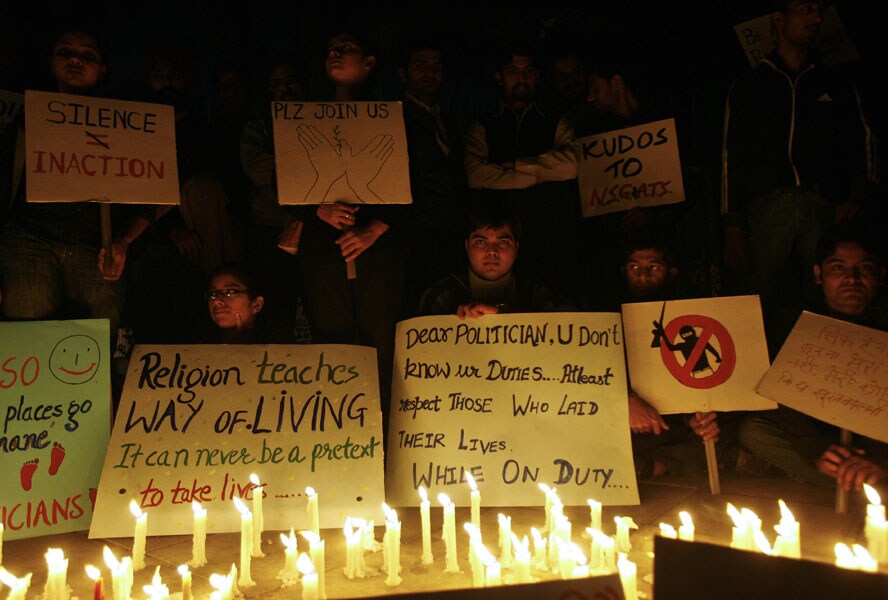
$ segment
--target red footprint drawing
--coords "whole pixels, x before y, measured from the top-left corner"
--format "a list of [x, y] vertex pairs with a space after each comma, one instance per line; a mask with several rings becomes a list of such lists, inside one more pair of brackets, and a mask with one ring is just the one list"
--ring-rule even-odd
[[49, 474], [52, 476], [56, 475], [66, 455], [64, 447], [59, 442], [54, 442], [51, 454], [51, 463], [49, 469]]
[[32, 488], [32, 477], [38, 466], [39, 460], [35, 458], [24, 463], [20, 471], [21, 485], [24, 491], [28, 491]]

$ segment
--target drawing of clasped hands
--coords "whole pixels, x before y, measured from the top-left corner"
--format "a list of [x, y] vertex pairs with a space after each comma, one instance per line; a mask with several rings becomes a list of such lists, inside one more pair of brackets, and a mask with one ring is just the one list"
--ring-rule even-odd
[[381, 203], [382, 199], [369, 187], [393, 152], [394, 140], [390, 134], [378, 134], [363, 148], [356, 155], [346, 140], [342, 140], [339, 151], [316, 127], [309, 125], [300, 125], [297, 129], [297, 137], [305, 149], [316, 174], [316, 179], [306, 196], [306, 202], [325, 202], [328, 194], [334, 183], [344, 175], [348, 184], [360, 201]]

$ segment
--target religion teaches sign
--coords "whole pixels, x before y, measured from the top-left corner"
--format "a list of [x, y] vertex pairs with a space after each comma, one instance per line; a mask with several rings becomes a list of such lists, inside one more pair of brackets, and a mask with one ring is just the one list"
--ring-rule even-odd
[[401, 102], [319, 102], [307, 103], [274, 101], [271, 107], [273, 120], [278, 197], [280, 204], [319, 204], [337, 201], [373, 204], [405, 204], [411, 202], [406, 135]]
[[618, 313], [488, 315], [475, 320], [446, 316], [417, 318], [398, 323], [388, 444], [386, 483], [388, 502], [399, 507], [417, 504], [417, 487], [430, 488], [432, 497], [443, 491], [458, 505], [468, 506], [470, 497], [467, 474], [473, 477], [487, 506], [526, 506], [538, 503], [541, 483], [557, 486], [559, 497], [568, 505], [585, 504], [590, 497], [608, 504], [638, 504], [638, 497], [630, 443], [621, 322]]
[[98, 201], [108, 203], [163, 204], [179, 204], [179, 186], [176, 156], [174, 113], [171, 106], [27, 90], [25, 97], [27, 202], [65, 202]]
[[[372, 348], [333, 345], [199, 346], [138, 346], [133, 353], [101, 479], [96, 508], [104, 517], [93, 521], [89, 537], [116, 537], [132, 535], [132, 520], [128, 506], [133, 499], [151, 516], [148, 535], [168, 535], [192, 533], [192, 501], [200, 502], [208, 512], [207, 533], [238, 531], [241, 519], [232, 498], [250, 502], [255, 494], [263, 494], [265, 529], [308, 528], [306, 486], [317, 491], [321, 527], [340, 527], [346, 516], [374, 519], [384, 499], [382, 437], [375, 352]], [[259, 486], [251, 482], [250, 474], [258, 476]]]
[[4, 483], [0, 492], [0, 522], [5, 528], [4, 539], [11, 540], [88, 529], [91, 520], [96, 489], [109, 437], [110, 414], [109, 343], [108, 320], [63, 321], [0, 323], [0, 400], [4, 426], [0, 434], [0, 470], [4, 475]]

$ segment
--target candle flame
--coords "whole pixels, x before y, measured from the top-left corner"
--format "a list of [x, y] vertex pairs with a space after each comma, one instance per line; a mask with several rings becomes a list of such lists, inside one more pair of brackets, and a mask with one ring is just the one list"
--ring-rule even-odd
[[663, 523], [659, 523], [660, 535], [664, 537], [675, 539], [677, 538], [677, 533], [675, 529], [671, 524]]
[[580, 547], [575, 543], [570, 543], [570, 549], [572, 553], [573, 560], [578, 564], [576, 565], [582, 566], [587, 564], [587, 559], [584, 553]]
[[177, 572], [183, 577], [187, 577], [190, 573], [190, 571], [188, 565], [184, 564], [177, 566]]
[[130, 512], [132, 513], [134, 517], [138, 518], [142, 516], [143, 512], [135, 500], [131, 500], [129, 507]]
[[490, 567], [496, 564], [497, 562], [495, 558], [488, 550], [484, 544], [478, 539], [473, 539], [472, 545], [477, 557], [486, 567]]
[[587, 499], [587, 502], [591, 509], [592, 508], [596, 508], [600, 509], [602, 507], [602, 503], [597, 501], [593, 499]]
[[746, 524], [756, 529], [760, 529], [761, 524], [761, 520], [754, 511], [745, 507], [740, 511], [743, 518]]
[[93, 565], [89, 564], [85, 566], [85, 571], [87, 575], [91, 580], [95, 581], [101, 577], [101, 571]]
[[231, 588], [231, 577], [214, 573], [209, 576], [209, 581], [212, 587], [219, 591], [223, 591], [227, 588]]
[[513, 547], [517, 556], [522, 557], [526, 559], [529, 558], [529, 541], [526, 535], [519, 539], [515, 533], [513, 532], [511, 536]]
[[878, 570], [878, 563], [872, 556], [868, 550], [859, 544], [853, 544], [853, 553], [857, 561], [857, 567], [863, 570], [874, 572]]
[[682, 511], [678, 514], [683, 526], [688, 527], [693, 527], [693, 521], [691, 515], [686, 511]]
[[192, 509], [195, 515], [196, 516], [202, 514], [206, 512], [205, 510], [200, 503], [196, 501], [192, 501]]
[[301, 552], [297, 560], [297, 567], [303, 575], [309, 575], [315, 572], [314, 566], [309, 556]]
[[250, 514], [250, 512], [246, 505], [242, 501], [240, 498], [234, 496], [233, 501], [237, 509], [241, 514], [243, 516]]
[[549, 494], [552, 489], [547, 484], [543, 483], [539, 483], [538, 485], [539, 489], [547, 495]]
[[387, 523], [394, 525], [398, 523], [398, 519], [396, 511], [388, 506], [385, 502], [382, 505], [383, 511], [385, 515]]
[[851, 549], [845, 544], [840, 542], [836, 544], [834, 550], [836, 558], [836, 565], [842, 567], [852, 567], [856, 566], [856, 559]]
[[478, 489], [474, 478], [470, 472], [465, 472], [465, 476], [468, 484], [472, 492], [478, 491]]
[[50, 571], [65, 569], [67, 562], [65, 558], [63, 550], [59, 548], [49, 548], [45, 554], [46, 562]]
[[16, 577], [4, 568], [0, 568], [0, 582], [1, 582], [11, 588], [15, 589], [19, 585], [19, 581], [17, 577]]
[[442, 506], [447, 507], [452, 505], [452, 503], [450, 499], [446, 494], [442, 493], [441, 492], [438, 496], [438, 500], [441, 505], [442, 503]]
[[422, 503], [423, 502], [428, 502], [428, 495], [424, 487], [420, 486], [418, 489], [418, 492], [421, 498]]
[[618, 527], [621, 525], [630, 529], [638, 529], [638, 526], [631, 517], [614, 516], [615, 523]]
[[307, 541], [308, 541], [310, 545], [314, 545], [320, 543], [321, 540], [320, 536], [311, 530], [304, 530], [300, 531], [300, 535]]
[[774, 554], [770, 544], [765, 535], [760, 529], [755, 530], [753, 535], [754, 541], [757, 547], [762, 553], [767, 554]]
[[306, 487], [305, 490], [307, 496], [312, 497], [317, 495], [317, 492], [311, 487]]
[[470, 541], [473, 541], [476, 537], [480, 536], [480, 531], [473, 523], [469, 522], [464, 522], [464, 530], [468, 533], [470, 537]]
[[502, 513], [498, 513], [497, 520], [498, 518], [498, 524], [502, 527], [511, 527], [511, 517], [508, 517]]
[[781, 516], [781, 524], [789, 525], [795, 523], [795, 519], [793, 514], [783, 500], [779, 498], [778, 503], [780, 508]]
[[295, 551], [297, 547], [297, 541], [295, 537], [294, 530], [291, 528], [289, 536], [288, 536], [283, 533], [279, 534], [282, 542], [288, 551]]
[[119, 561], [110, 549], [109, 547], [105, 546], [103, 549], [103, 557], [106, 564], [112, 571], [118, 569], [120, 565]]
[[533, 527], [531, 529], [531, 534], [534, 541], [535, 547], [545, 543], [545, 541], [540, 532], [537, 528]]
[[875, 505], [881, 505], [881, 499], [879, 494], [873, 487], [866, 483], [864, 483], [863, 486], [864, 491], [869, 503]]
[[733, 522], [735, 527], [742, 527], [746, 525], [746, 522], [742, 514], [736, 508], [732, 503], [728, 502], [727, 505], [727, 513], [731, 518]]
[[250, 474], [249, 477], [250, 482], [255, 486], [261, 486], [261, 483], [259, 477], [255, 474]]

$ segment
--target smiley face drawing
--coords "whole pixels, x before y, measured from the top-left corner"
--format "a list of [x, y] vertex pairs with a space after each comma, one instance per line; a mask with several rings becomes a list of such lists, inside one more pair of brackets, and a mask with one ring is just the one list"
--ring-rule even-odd
[[98, 343], [93, 338], [86, 335], [71, 335], [60, 340], [53, 349], [50, 358], [50, 369], [54, 377], [63, 383], [74, 385], [82, 384], [91, 380], [96, 374], [100, 360], [100, 351]]

